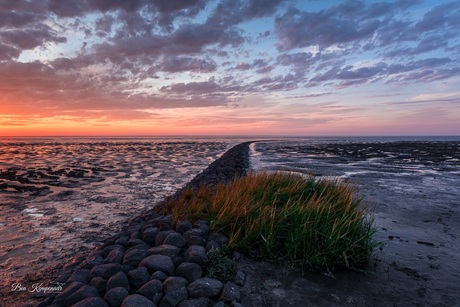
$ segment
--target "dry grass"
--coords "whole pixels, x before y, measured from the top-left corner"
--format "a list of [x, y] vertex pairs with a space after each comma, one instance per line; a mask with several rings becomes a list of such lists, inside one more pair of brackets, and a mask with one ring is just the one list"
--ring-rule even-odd
[[197, 191], [186, 191], [179, 200], [168, 204], [166, 210], [172, 212], [175, 221], [186, 218], [193, 219], [205, 218], [209, 220], [211, 229], [223, 232], [229, 236], [229, 247], [261, 256], [266, 259], [275, 260], [293, 266], [318, 271], [331, 271], [337, 268], [358, 268], [367, 263], [369, 256], [376, 244], [372, 239], [374, 232], [372, 213], [363, 203], [354, 186], [337, 180], [317, 180], [313, 177], [305, 177], [291, 173], [280, 172], [276, 173], [256, 173], [213, 188], [203, 187]]

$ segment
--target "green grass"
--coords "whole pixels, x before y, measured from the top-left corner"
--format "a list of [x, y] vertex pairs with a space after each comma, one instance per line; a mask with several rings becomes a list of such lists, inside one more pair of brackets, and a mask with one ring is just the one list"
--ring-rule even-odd
[[209, 219], [211, 230], [220, 231], [229, 236], [229, 248], [261, 256], [265, 259], [281, 262], [290, 266], [317, 271], [332, 271], [339, 268], [359, 269], [366, 264], [372, 251], [376, 244], [373, 240], [374, 229], [372, 211], [364, 204], [354, 185], [336, 180], [316, 180], [313, 176], [305, 177], [291, 173], [278, 172], [276, 173], [255, 173], [226, 184], [220, 184], [214, 188], [202, 187], [196, 191], [190, 190], [185, 192], [178, 201], [167, 203], [166, 211], [172, 212], [174, 221], [182, 219]]

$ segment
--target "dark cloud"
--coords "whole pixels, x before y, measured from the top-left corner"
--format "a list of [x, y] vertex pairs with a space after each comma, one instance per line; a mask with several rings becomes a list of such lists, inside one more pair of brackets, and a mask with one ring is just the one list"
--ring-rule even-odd
[[323, 11], [316, 13], [302, 12], [296, 9], [291, 9], [283, 15], [275, 19], [275, 30], [279, 41], [277, 46], [280, 51], [286, 51], [301, 47], [316, 46], [320, 46], [320, 48], [326, 48], [338, 44], [344, 44], [370, 38], [382, 22], [378, 20], [357, 20], [350, 16], [346, 16], [328, 11]]
[[451, 77], [458, 73], [459, 69], [445, 68], [443, 67], [454, 62], [449, 58], [429, 58], [421, 60], [413, 61], [404, 64], [394, 64], [388, 65], [387, 63], [381, 62], [374, 65], [357, 68], [352, 66], [338, 67], [334, 67], [327, 71], [316, 75], [308, 81], [316, 84], [320, 82], [343, 81], [339, 83], [339, 87], [347, 87], [365, 83], [372, 82], [378, 79], [387, 78], [387, 82], [413, 81], [419, 79], [423, 81], [432, 80], [438, 80]]
[[247, 71], [245, 70], [255, 69], [257, 73], [267, 73], [273, 70], [274, 69], [267, 60], [263, 59], [256, 59], [251, 63], [239, 63], [234, 69], [241, 71]]
[[239, 85], [234, 81], [222, 84], [220, 84], [213, 79], [202, 82], [176, 83], [170, 86], [164, 87], [161, 88], [161, 91], [174, 94], [184, 94], [191, 95], [189, 94], [201, 95], [205, 95], [211, 93], [223, 93], [238, 92], [246, 90], [243, 86]]
[[0, 28], [5, 29], [18, 28], [22, 28], [32, 24], [32, 25], [39, 21], [43, 19], [44, 17], [30, 11], [22, 11], [18, 12], [5, 10], [5, 7], [2, 6], [3, 10], [0, 11]]
[[244, 43], [244, 39], [236, 28], [225, 29], [219, 28], [213, 28], [203, 24], [184, 24], [177, 31], [173, 32], [170, 36], [166, 50], [178, 53], [185, 53], [200, 52], [205, 46], [216, 44], [223, 47], [228, 45], [234, 47]]
[[289, 91], [295, 89], [299, 87], [298, 83], [302, 81], [302, 77], [297, 75], [291, 74], [287, 74], [289, 75], [281, 76], [281, 75], [273, 77], [265, 77], [258, 80], [252, 83], [251, 87], [254, 92], [275, 91]]
[[158, 11], [165, 13], [169, 13], [185, 9], [189, 9], [193, 8], [198, 7], [202, 8], [204, 4], [205, 1], [199, 0], [174, 0], [170, 1], [156, 0], [157, 1], [152, 1], [153, 5], [158, 9]]
[[90, 57], [81, 56], [80, 57], [70, 58], [57, 58], [50, 62], [49, 61], [49, 65], [57, 70], [61, 70], [65, 71], [72, 70], [76, 70], [84, 68], [94, 64], [94, 60], [93, 62]]
[[444, 27], [452, 28], [456, 27], [460, 25], [460, 2], [456, 1], [452, 1], [452, 2], [440, 5], [435, 7], [425, 14], [422, 20], [415, 25], [415, 28], [421, 31], [427, 32], [430, 31], [437, 31]]
[[61, 37], [47, 26], [43, 26], [37, 29], [14, 30], [4, 31], [0, 32], [0, 40], [16, 47], [21, 50], [33, 49], [34, 48], [42, 45], [47, 42], [63, 43], [67, 40], [65, 37]]
[[104, 15], [96, 21], [96, 29], [97, 33], [102, 33], [98, 35], [103, 37], [108, 35], [112, 30], [112, 28], [116, 20], [115, 19], [112, 15]]
[[[334, 45], [345, 46], [366, 46], [369, 40], [374, 40], [373, 44], [393, 42], [395, 38], [405, 36], [400, 34], [400, 32], [406, 32], [400, 26], [406, 23], [394, 19], [394, 15], [408, 9], [420, 1], [409, 1], [382, 2], [372, 3], [361, 1], [347, 1], [331, 8], [315, 12], [306, 12], [295, 9], [289, 10], [275, 19], [275, 32], [278, 38], [278, 50], [285, 51], [301, 47], [316, 46], [323, 48], [327, 48]], [[387, 32], [398, 32], [399, 36], [389, 35]], [[375, 41], [376, 38], [383, 41], [381, 42]]]
[[21, 51], [15, 47], [12, 46], [8, 44], [4, 44], [0, 42], [0, 61], [5, 60], [9, 60], [12, 58], [16, 58], [20, 55]]
[[245, 21], [257, 18], [273, 15], [281, 4], [287, 0], [253, 0], [249, 1], [243, 0], [224, 0], [219, 2], [216, 9], [214, 11], [210, 16], [206, 23], [208, 26], [217, 27], [224, 27], [233, 26]]
[[217, 66], [216, 62], [209, 58], [202, 59], [194, 57], [174, 56], [172, 57], [167, 57], [159, 64], [158, 69], [161, 71], [170, 72], [174, 73], [175, 72], [189, 71], [204, 72], [212, 72], [216, 70]]
[[48, 9], [52, 12], [60, 17], [72, 17], [85, 15], [87, 13], [96, 11], [105, 12], [111, 11], [122, 10], [128, 12], [133, 12], [146, 5], [146, 0], [131, 0], [127, 1], [123, 0], [83, 0], [79, 1], [67, 0], [50, 0], [49, 3]]

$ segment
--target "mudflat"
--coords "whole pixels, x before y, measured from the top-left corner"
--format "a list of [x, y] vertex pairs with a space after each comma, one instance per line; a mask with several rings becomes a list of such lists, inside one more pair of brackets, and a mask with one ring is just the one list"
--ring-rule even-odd
[[[371, 256], [369, 266], [362, 272], [332, 270], [322, 274], [289, 270], [277, 264], [255, 260], [243, 255], [238, 261], [238, 267], [244, 277], [240, 287], [241, 303], [246, 306], [457, 306], [460, 301], [460, 251], [458, 245], [460, 192], [458, 188], [460, 180], [460, 142], [367, 142], [341, 143], [285, 141], [281, 142], [257, 142], [251, 144], [249, 161], [239, 161], [249, 159], [244, 152], [249, 144], [241, 144], [233, 155], [225, 155], [191, 182], [191, 186], [217, 182], [234, 176], [234, 165], [240, 169], [250, 164], [249, 171], [272, 170], [285, 170], [340, 178], [344, 180], [350, 180], [358, 186], [366, 202], [375, 207], [376, 240], [381, 243]], [[144, 227], [149, 221], [149, 216], [132, 220], [134, 227]]]
[[288, 273], [268, 263], [258, 263], [251, 260], [242, 260], [242, 265], [249, 274], [242, 301], [245, 306], [301, 306], [305, 304], [312, 306], [458, 306], [460, 302], [460, 248], [458, 242], [460, 211], [460, 144], [456, 142], [416, 142], [308, 144], [300, 142], [269, 142], [252, 144], [252, 167], [256, 170], [288, 170], [325, 176], [339, 177], [357, 184], [365, 200], [375, 208], [376, 240], [383, 243], [373, 252], [367, 272], [332, 272], [328, 274], [315, 274], [307, 273], [302, 276], [297, 272]]

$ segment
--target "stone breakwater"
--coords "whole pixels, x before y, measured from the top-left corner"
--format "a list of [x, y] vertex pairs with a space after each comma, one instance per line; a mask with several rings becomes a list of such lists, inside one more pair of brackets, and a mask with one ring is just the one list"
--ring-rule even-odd
[[[206, 276], [208, 260], [207, 252], [214, 248], [218, 249], [229, 241], [222, 233], [210, 232], [208, 221], [197, 221], [193, 223], [185, 220], [173, 225], [171, 215], [163, 215], [150, 211], [142, 214], [131, 220], [121, 233], [107, 239], [103, 245], [90, 253], [88, 257], [69, 266], [53, 283], [63, 285], [60, 294], [48, 296], [36, 306], [147, 306], [208, 306], [213, 303], [217, 306], [224, 306], [224, 303], [240, 306], [241, 295], [238, 286], [244, 286], [244, 273], [239, 271], [233, 280], [225, 282]], [[185, 186], [171, 197], [176, 198], [188, 188], [196, 189], [203, 184], [212, 185], [229, 181], [237, 177], [245, 175], [249, 166], [249, 141], [233, 147]]]

